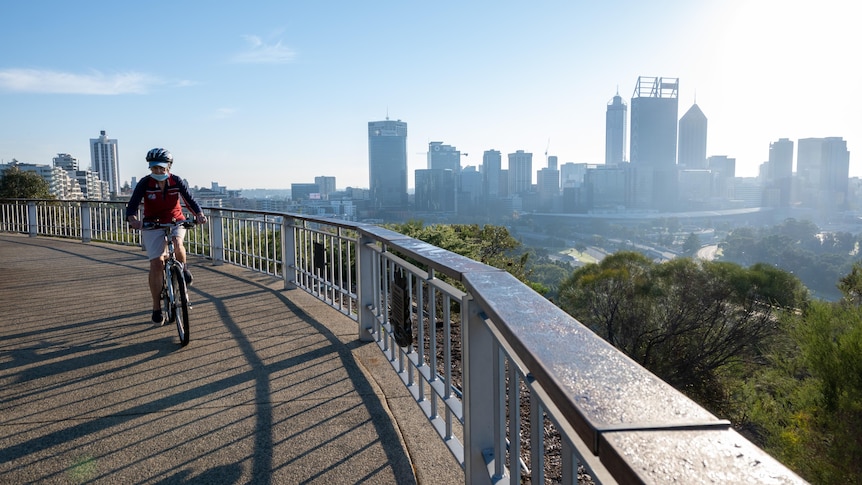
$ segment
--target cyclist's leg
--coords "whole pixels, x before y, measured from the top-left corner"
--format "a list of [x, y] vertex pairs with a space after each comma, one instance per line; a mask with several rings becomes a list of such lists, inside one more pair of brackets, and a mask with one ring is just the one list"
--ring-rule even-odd
[[183, 243], [183, 237], [174, 236], [173, 238], [175, 255], [176, 259], [181, 263], [185, 264], [186, 260], [186, 252]]
[[153, 311], [160, 310], [160, 299], [164, 276], [165, 260], [161, 257], [149, 260], [150, 265], [148, 279], [153, 305]]
[[147, 255], [149, 260], [148, 285], [151, 293], [153, 313], [153, 320], [157, 321], [157, 312], [161, 314], [160, 298], [164, 275], [164, 256], [166, 249], [164, 234], [161, 230], [144, 230], [142, 233], [147, 251]]
[[187, 285], [192, 285], [193, 278], [186, 264], [186, 251], [183, 243], [186, 230], [182, 227], [176, 227], [172, 235], [174, 246], [174, 253], [177, 260], [182, 263], [184, 279]]

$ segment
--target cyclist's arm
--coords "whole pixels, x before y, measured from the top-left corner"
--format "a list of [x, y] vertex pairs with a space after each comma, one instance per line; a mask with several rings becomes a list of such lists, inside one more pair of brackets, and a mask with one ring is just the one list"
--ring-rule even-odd
[[203, 210], [191, 194], [188, 186], [182, 178], [176, 175], [178, 187], [180, 191], [180, 194], [186, 206], [192, 213], [196, 222], [202, 224], [207, 222], [206, 216], [204, 215]]
[[141, 221], [138, 220], [138, 208], [145, 194], [147, 183], [144, 178], [137, 183], [126, 207], [126, 220], [133, 229], [141, 229]]

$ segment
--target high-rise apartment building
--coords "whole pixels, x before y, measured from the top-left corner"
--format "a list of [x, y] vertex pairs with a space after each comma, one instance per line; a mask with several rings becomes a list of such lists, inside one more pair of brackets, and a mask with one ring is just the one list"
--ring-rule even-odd
[[71, 187], [63, 198], [68, 199], [82, 199], [101, 200], [110, 198], [108, 183], [101, 180], [99, 176], [96, 172], [89, 170], [80, 170], [78, 160], [71, 155], [66, 153], [59, 153], [53, 160], [54, 167], [58, 167], [66, 171], [72, 182]]
[[90, 139], [91, 165], [91, 170], [97, 173], [101, 180], [108, 183], [110, 193], [113, 195], [119, 193], [120, 189], [119, 176], [119, 165], [117, 140], [107, 138], [105, 130], [101, 130], [99, 138]]
[[370, 201], [374, 210], [381, 211], [404, 211], [407, 207], [407, 182], [408, 178], [407, 167], [407, 126], [405, 122], [387, 119], [380, 121], [368, 122], [369, 170], [369, 181]]
[[677, 154], [678, 96], [679, 83], [677, 78], [646, 77], [640, 76], [638, 80], [631, 101], [630, 161], [632, 165], [633, 185], [632, 202], [636, 207], [663, 210], [672, 210], [677, 206], [678, 179], [676, 159]]
[[707, 118], [699, 107], [695, 102], [682, 117], [679, 122], [678, 145], [678, 165], [683, 166], [688, 169], [705, 169], [707, 165]]
[[628, 107], [618, 92], [607, 105], [606, 118], [606, 131], [605, 164], [618, 164], [626, 160], [625, 151], [626, 146]]
[[532, 189], [532, 153], [525, 152], [522, 150], [518, 150], [514, 153], [508, 154], [508, 185], [510, 195], [515, 195], [527, 193]]

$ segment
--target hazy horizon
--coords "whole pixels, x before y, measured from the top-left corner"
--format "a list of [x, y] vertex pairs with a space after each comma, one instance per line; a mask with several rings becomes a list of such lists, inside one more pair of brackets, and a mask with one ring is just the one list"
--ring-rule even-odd
[[325, 2], [295, 5], [266, 0], [214, 6], [207, 3], [154, 1], [143, 4], [118, 4], [96, 13], [75, 3], [53, 1], [16, 3], [5, 10], [0, 42], [8, 46], [0, 65], [0, 97], [5, 115], [0, 122], [0, 160], [47, 164], [59, 153], [68, 153], [89, 167], [89, 141], [103, 131], [118, 142], [121, 183], [146, 174], [144, 155], [151, 147], [164, 147], [175, 153], [175, 172], [199, 186], [279, 188], [313, 181], [315, 176], [335, 176], [337, 188], [369, 186], [367, 124], [387, 117], [408, 123], [408, 184], [413, 187], [413, 171], [425, 167], [428, 142], [441, 141], [463, 152], [462, 165], [480, 165], [482, 152], [495, 148], [505, 154], [521, 150], [533, 153], [534, 171], [545, 166], [545, 151], [563, 163], [604, 163], [606, 105], [618, 91], [628, 105], [639, 76], [679, 78], [679, 118], [696, 102], [708, 119], [707, 156], [724, 155], [737, 159], [737, 175], [751, 177], [768, 157], [769, 144], [781, 138], [844, 137], [851, 153], [850, 176], [862, 175], [852, 156], [862, 125], [862, 99], [852, 95], [862, 79], [852, 60], [862, 39], [852, 4], [833, 0], [819, 2], [719, 0], [663, 2], [661, 9], [644, 2], [498, 2], [488, 5], [441, 2], [430, 5], [404, 3], [346, 4]]

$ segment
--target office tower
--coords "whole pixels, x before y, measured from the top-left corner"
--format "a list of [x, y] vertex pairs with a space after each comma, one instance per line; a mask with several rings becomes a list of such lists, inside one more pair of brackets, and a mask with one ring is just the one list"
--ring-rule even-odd
[[678, 93], [679, 84], [677, 78], [661, 78], [640, 76], [631, 101], [631, 120], [630, 160], [632, 164], [646, 165], [661, 168], [673, 167], [676, 165], [677, 137]]
[[765, 186], [766, 190], [773, 194], [769, 199], [773, 205], [781, 207], [789, 207], [791, 199], [793, 156], [794, 144], [790, 139], [782, 138], [777, 141], [770, 143]]
[[291, 199], [295, 201], [308, 200], [320, 200], [320, 188], [318, 184], [314, 183], [291, 183]]
[[314, 183], [318, 185], [320, 189], [320, 194], [323, 199], [328, 199], [330, 194], [336, 192], [336, 177], [332, 176], [318, 176], [314, 178]]
[[685, 169], [681, 168], [679, 172], [679, 199], [686, 211], [703, 210], [709, 208], [709, 204], [713, 196], [713, 179], [712, 174], [709, 170], [701, 169]]
[[368, 122], [369, 158], [369, 181], [370, 201], [373, 209], [380, 211], [392, 211], [403, 212], [407, 207], [407, 124], [399, 120], [394, 121], [387, 118], [383, 121]]
[[846, 209], [849, 183], [849, 152], [845, 141], [840, 137], [828, 137], [824, 139], [823, 156], [823, 178], [821, 182], [822, 206], [826, 208], [841, 209]]
[[541, 201], [545, 206], [556, 197], [560, 195], [560, 171], [554, 168], [542, 168], [537, 173], [537, 191]]
[[834, 209], [843, 207], [847, 201], [849, 174], [849, 152], [846, 145], [846, 141], [839, 137], [798, 139], [797, 168], [797, 176], [800, 190], [799, 199], [804, 206], [825, 209]]
[[714, 173], [719, 174], [725, 178], [735, 178], [735, 167], [736, 159], [724, 155], [708, 156], [707, 163], [707, 168]]
[[586, 169], [583, 178], [583, 187], [585, 208], [592, 209], [596, 208], [615, 209], [630, 205], [628, 193], [629, 168], [610, 165], [599, 165], [592, 168]]
[[116, 194], [120, 191], [119, 178], [119, 166], [117, 140], [107, 138], [105, 130], [100, 130], [100, 138], [90, 139], [91, 165], [91, 170], [97, 173], [102, 180], [108, 183], [109, 190], [112, 195]]
[[679, 122], [678, 151], [678, 164], [688, 169], [706, 169], [707, 139], [707, 118], [695, 102], [691, 107], [682, 117]]
[[803, 138], [798, 140], [796, 172], [801, 191], [813, 191], [820, 185], [821, 171], [821, 163], [823, 138]]
[[451, 213], [456, 211], [456, 192], [455, 171], [448, 169], [419, 169], [414, 172], [415, 179], [414, 210], [421, 212]]
[[483, 177], [483, 192], [487, 198], [495, 198], [501, 195], [501, 168], [502, 159], [500, 151], [491, 149], [484, 152], [483, 157], [482, 171]]
[[721, 155], [723, 156], [710, 156], [707, 160], [707, 168], [713, 173], [713, 195], [720, 198], [727, 200], [734, 198], [733, 192], [734, 188], [735, 170], [736, 159]]
[[580, 187], [584, 180], [584, 176], [589, 165], [584, 163], [577, 164], [570, 162], [560, 165], [561, 181], [562, 188], [573, 187]]
[[532, 153], [528, 153], [518, 149], [515, 153], [508, 154], [508, 186], [510, 195], [516, 195], [529, 192], [532, 188]]
[[630, 161], [632, 165], [633, 183], [632, 203], [634, 207], [664, 210], [672, 210], [676, 207], [678, 186], [676, 159], [677, 147], [678, 93], [679, 83], [677, 78], [642, 77], [638, 78], [631, 102]]
[[606, 131], [605, 164], [617, 164], [626, 160], [625, 154], [628, 108], [622, 99], [618, 92], [607, 105], [606, 118]]
[[459, 213], [470, 213], [474, 212], [481, 202], [483, 194], [483, 174], [479, 172], [475, 166], [466, 166], [461, 169], [459, 183], [460, 191], [457, 203], [457, 209]]
[[547, 168], [553, 170], [558, 170], [558, 157], [556, 156], [548, 156], [547, 159]]
[[454, 146], [445, 145], [441, 142], [430, 142], [427, 157], [427, 169], [435, 169], [452, 170], [456, 177], [461, 169], [460, 161], [461, 153]]

